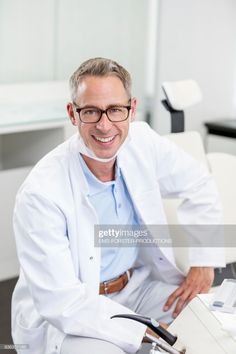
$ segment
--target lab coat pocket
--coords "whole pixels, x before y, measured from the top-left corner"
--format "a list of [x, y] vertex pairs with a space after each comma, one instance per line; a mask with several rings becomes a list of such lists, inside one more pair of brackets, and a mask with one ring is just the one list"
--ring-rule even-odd
[[18, 335], [18, 337], [22, 346], [22, 349], [19, 348], [19, 353], [22, 354], [41, 354], [46, 352], [45, 348], [44, 348], [46, 344], [46, 336], [48, 324], [45, 320], [37, 327], [27, 327], [23, 324], [23, 320], [21, 315], [20, 317], [17, 321]]

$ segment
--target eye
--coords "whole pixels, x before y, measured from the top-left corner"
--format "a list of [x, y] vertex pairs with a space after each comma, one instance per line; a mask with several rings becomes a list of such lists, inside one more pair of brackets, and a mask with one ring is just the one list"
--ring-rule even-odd
[[86, 108], [82, 110], [81, 109], [81, 114], [85, 116], [89, 116], [96, 115], [100, 112], [96, 109], [94, 108]]
[[118, 113], [123, 112], [123, 108], [121, 107], [111, 107], [110, 109], [109, 107], [109, 112], [112, 113]]

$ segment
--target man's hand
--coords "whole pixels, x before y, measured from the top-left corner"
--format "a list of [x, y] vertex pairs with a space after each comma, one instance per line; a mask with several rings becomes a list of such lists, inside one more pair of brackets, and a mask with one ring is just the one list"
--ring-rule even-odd
[[179, 313], [180, 313], [184, 306], [188, 304], [197, 294], [202, 293], [207, 293], [212, 285], [214, 278], [214, 269], [211, 267], [191, 267], [185, 279], [181, 285], [168, 297], [167, 301], [164, 306], [163, 311], [167, 311], [177, 299], [177, 302], [174, 310], [172, 315], [174, 319]]

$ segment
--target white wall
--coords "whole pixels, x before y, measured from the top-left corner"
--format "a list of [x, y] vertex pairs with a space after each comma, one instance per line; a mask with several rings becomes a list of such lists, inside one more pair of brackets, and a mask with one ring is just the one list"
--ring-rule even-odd
[[55, 0], [0, 0], [0, 46], [1, 50], [0, 61], [0, 83], [11, 83], [28, 81], [59, 80], [67, 80], [74, 70], [86, 59], [96, 56], [103, 56], [115, 59], [127, 68], [133, 76], [133, 91], [140, 103], [139, 108], [142, 109], [145, 86], [145, 66], [148, 4], [146, 0]]
[[35, 0], [0, 0], [0, 46], [1, 50], [0, 59], [0, 83], [8, 83], [25, 81], [52, 80], [54, 68], [53, 67], [54, 33], [53, 29], [55, 24], [54, 7], [55, 0], [43, 0], [39, 1]]
[[[160, 13], [158, 35], [158, 56], [157, 90], [154, 125], [160, 133], [168, 133], [170, 129], [170, 119], [168, 114], [160, 104], [160, 98], [164, 96], [159, 87], [163, 81], [171, 81], [192, 78], [198, 82], [203, 92], [203, 101], [186, 111], [186, 129], [204, 132], [203, 122], [211, 120], [236, 117], [236, 39], [236, 0], [160, 0], [159, 13]], [[209, 150], [223, 150], [236, 153], [236, 139], [209, 138]]]

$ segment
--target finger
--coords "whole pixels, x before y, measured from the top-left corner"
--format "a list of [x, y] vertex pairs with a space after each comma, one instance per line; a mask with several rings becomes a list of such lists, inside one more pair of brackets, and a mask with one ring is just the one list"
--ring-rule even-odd
[[182, 310], [187, 303], [188, 303], [188, 299], [190, 298], [190, 294], [192, 294], [190, 292], [186, 292], [180, 297], [179, 297], [172, 315], [174, 319], [175, 318], [176, 318]]
[[198, 293], [208, 293], [211, 287], [212, 286], [206, 285], [205, 284], [200, 288]]
[[173, 318], [177, 317], [177, 316], [183, 309], [192, 299], [196, 297], [197, 293], [198, 295], [199, 293], [198, 289], [192, 289], [192, 287], [188, 287], [190, 288], [186, 288], [183, 295], [181, 296], [176, 304], [175, 310], [174, 310], [173, 314]]
[[168, 298], [163, 308], [163, 311], [168, 311], [173, 304], [176, 300], [178, 297], [182, 295], [184, 291], [184, 287], [182, 286], [181, 286], [175, 290]]

